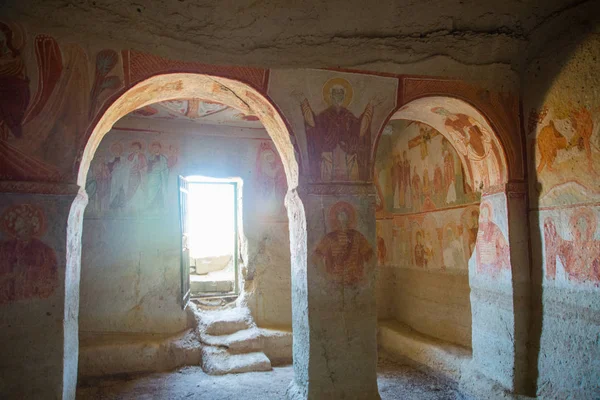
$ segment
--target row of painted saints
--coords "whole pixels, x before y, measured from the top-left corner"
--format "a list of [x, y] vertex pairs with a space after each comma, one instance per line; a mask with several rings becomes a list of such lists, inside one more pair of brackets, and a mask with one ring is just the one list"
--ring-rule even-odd
[[129, 144], [127, 152], [122, 142], [118, 141], [111, 143], [109, 147], [110, 156], [97, 155], [91, 165], [86, 186], [86, 190], [90, 199], [90, 207], [92, 211], [100, 212], [140, 209], [150, 211], [164, 210], [166, 204], [169, 178], [169, 173], [178, 162], [178, 149], [170, 144], [165, 150], [159, 141], [151, 142], [149, 152], [146, 152], [144, 142], [140, 140], [135, 140]]
[[[421, 217], [411, 216], [404, 216], [394, 217], [391, 243], [393, 248], [389, 252], [382, 237], [382, 230], [378, 228], [378, 237], [379, 263], [384, 264], [388, 262], [406, 266], [411, 265], [417, 268], [432, 270], [466, 270], [469, 258], [474, 254], [476, 258], [477, 272], [490, 276], [497, 276], [510, 268], [509, 260], [508, 243], [502, 230], [493, 220], [493, 209], [491, 203], [485, 202], [478, 206], [470, 206], [461, 211], [456, 222], [452, 211], [443, 211]], [[385, 256], [389, 253], [392, 259], [388, 260]]]
[[[442, 208], [449, 206], [474, 202], [478, 200], [478, 196], [468, 184], [460, 159], [451, 143], [436, 130], [423, 123], [404, 121], [395, 121], [388, 126], [380, 142], [380, 146], [385, 146], [378, 153], [376, 182], [379, 188], [380, 204], [379, 209], [396, 213], [417, 212]], [[411, 138], [406, 135], [418, 131], [417, 135]]]

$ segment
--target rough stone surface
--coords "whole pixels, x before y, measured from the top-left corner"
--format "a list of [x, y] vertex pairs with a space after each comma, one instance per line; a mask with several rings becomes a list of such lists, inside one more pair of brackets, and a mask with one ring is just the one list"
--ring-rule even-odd
[[200, 365], [201, 359], [201, 344], [197, 339], [195, 332], [191, 330], [182, 334], [172, 336], [144, 334], [100, 334], [84, 336], [80, 341], [78, 374], [80, 378], [104, 376], [126, 373], [148, 372], [163, 371], [182, 366], [191, 365]]
[[246, 372], [263, 371], [271, 370], [271, 363], [264, 353], [260, 352], [248, 352], [241, 354], [232, 353], [225, 349], [221, 349], [210, 346], [205, 346], [202, 351], [202, 367], [203, 371], [210, 375], [215, 375], [234, 374]]
[[[176, 400], [190, 398], [205, 399], [238, 400], [243, 392], [243, 399], [254, 400], [279, 399], [284, 398], [287, 387], [293, 375], [293, 367], [276, 367], [271, 371], [219, 376], [206, 375], [199, 367], [188, 367], [172, 372], [138, 376], [120, 377], [88, 380], [78, 387], [77, 400], [115, 399], [166, 398]], [[427, 374], [407, 365], [403, 365], [383, 358], [379, 363], [378, 374], [378, 385], [382, 400], [412, 399], [435, 400], [474, 400], [458, 391], [456, 384]]]
[[395, 321], [380, 321], [379, 326], [378, 342], [379, 348], [389, 354], [407, 358], [418, 364], [426, 366], [434, 372], [454, 381], [460, 381], [462, 371], [471, 360], [471, 353], [469, 349], [423, 335], [416, 332], [409, 327]]

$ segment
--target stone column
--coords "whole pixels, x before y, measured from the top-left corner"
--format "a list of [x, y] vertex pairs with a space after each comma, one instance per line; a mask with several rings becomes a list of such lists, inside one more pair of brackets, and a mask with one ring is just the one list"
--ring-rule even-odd
[[483, 195], [481, 200], [479, 229], [476, 250], [469, 263], [471, 292], [473, 360], [466, 374], [461, 379], [461, 385], [464, 389], [480, 395], [486, 396], [493, 392], [501, 392], [513, 394], [527, 394], [529, 377], [527, 350], [530, 315], [530, 279], [529, 244], [525, 186], [520, 183], [510, 183]]
[[[375, 278], [376, 255], [375, 192], [372, 184], [359, 183], [327, 184], [305, 184], [296, 192], [288, 194], [287, 202], [290, 218], [292, 265], [294, 352], [295, 377], [288, 390], [288, 399], [379, 399], [376, 371], [377, 365]], [[305, 239], [299, 223], [303, 211], [306, 218]], [[293, 208], [302, 209], [294, 214]]]
[[0, 235], [0, 316], [0, 372], [0, 398], [71, 399], [75, 397], [78, 354], [79, 256], [82, 213], [87, 201], [85, 195], [77, 196], [77, 186], [70, 185], [10, 182], [0, 182], [4, 186], [9, 185], [8, 190], [34, 190], [38, 193], [0, 193], [1, 230]]

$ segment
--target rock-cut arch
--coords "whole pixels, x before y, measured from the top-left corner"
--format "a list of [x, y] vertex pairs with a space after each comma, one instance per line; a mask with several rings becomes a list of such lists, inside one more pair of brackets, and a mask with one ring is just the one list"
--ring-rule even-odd
[[[88, 133], [82, 149], [77, 174], [77, 183], [80, 189], [71, 207], [68, 223], [67, 242], [67, 270], [65, 278], [65, 302], [70, 316], [77, 322], [79, 298], [79, 280], [81, 265], [81, 241], [83, 226], [83, 214], [88, 200], [84, 189], [90, 164], [101, 141], [119, 119], [139, 108], [153, 103], [183, 98], [197, 98], [220, 103], [239, 110], [245, 114], [257, 116], [274, 143], [284, 166], [288, 188], [285, 202], [288, 212], [290, 228], [290, 241], [292, 249], [292, 266], [306, 271], [306, 221], [303, 205], [297, 193], [299, 173], [299, 163], [292, 141], [293, 137], [277, 109], [268, 98], [246, 83], [221, 77], [195, 73], [174, 73], [156, 75], [142, 81], [125, 91], [107, 106]], [[65, 387], [74, 390], [77, 377], [77, 364], [78, 352], [77, 339], [78, 323], [74, 323], [65, 336], [65, 347], [70, 349], [70, 356], [65, 369]]]

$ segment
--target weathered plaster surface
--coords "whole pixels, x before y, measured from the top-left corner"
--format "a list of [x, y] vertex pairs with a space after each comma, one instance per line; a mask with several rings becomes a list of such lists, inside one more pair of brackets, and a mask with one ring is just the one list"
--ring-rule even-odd
[[[600, 70], [598, 66], [600, 43], [596, 4], [574, 10], [553, 20], [536, 34], [535, 40], [531, 43], [523, 90], [527, 141], [530, 151], [529, 217], [532, 257], [532, 306], [530, 364], [538, 396], [589, 398], [600, 396], [600, 367], [597, 361], [600, 357], [598, 341], [600, 307], [598, 286], [600, 281], [600, 246], [597, 220], [599, 215], [598, 164], [600, 157], [598, 147], [600, 120]], [[548, 140], [551, 132], [556, 140]], [[566, 26], [578, 27], [566, 30]]]
[[[141, 152], [151, 158], [150, 147], [157, 142], [162, 144], [161, 154], [173, 164], [169, 169], [165, 195], [165, 204], [158, 208], [142, 195], [151, 189], [143, 186], [122, 208], [112, 209], [109, 203], [116, 207], [114, 193], [110, 195], [112, 202], [107, 199], [99, 200], [100, 194], [92, 196], [84, 224], [80, 322], [82, 331], [99, 331], [173, 333], [185, 329], [187, 322], [179, 303], [180, 291], [179, 210], [177, 206], [177, 175], [199, 175], [222, 178], [237, 177], [242, 179], [242, 224], [246, 247], [242, 257], [246, 276], [245, 299], [259, 325], [291, 326], [290, 260], [286, 217], [284, 213], [283, 192], [264, 192], [264, 181], [259, 180], [257, 164], [262, 147], [273, 145], [263, 130], [246, 132], [246, 138], [235, 138], [244, 131], [224, 128], [195, 127], [195, 133], [180, 131], [175, 122], [163, 133], [116, 130], [107, 135], [101, 144], [91, 165], [92, 171], [88, 176], [88, 182], [101, 182], [93, 174], [104, 164], [113, 162], [115, 155], [110, 153], [115, 144], [121, 144], [125, 150], [121, 157], [128, 157], [132, 151], [131, 143], [141, 142], [146, 150]], [[145, 125], [129, 121], [126, 129], [143, 129]], [[275, 206], [265, 209], [265, 205], [275, 202]], [[119, 178], [114, 171], [113, 182]]]

